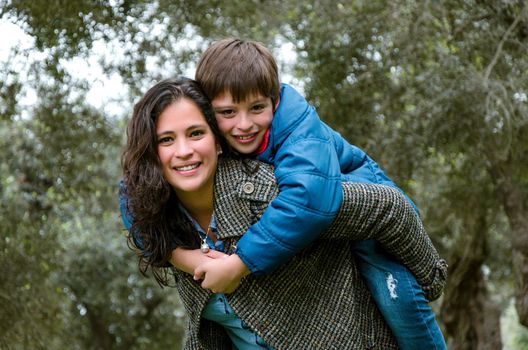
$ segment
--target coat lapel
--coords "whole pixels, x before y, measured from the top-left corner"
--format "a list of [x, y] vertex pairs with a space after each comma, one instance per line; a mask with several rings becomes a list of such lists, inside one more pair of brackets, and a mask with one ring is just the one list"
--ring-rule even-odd
[[[214, 196], [215, 200], [214, 207], [217, 226], [217, 236], [222, 239], [229, 237], [241, 236], [260, 216], [269, 203], [278, 193], [278, 187], [275, 180], [272, 166], [249, 159], [237, 160], [227, 158], [219, 160], [215, 181], [215, 189]], [[256, 170], [258, 166], [259, 171]]]

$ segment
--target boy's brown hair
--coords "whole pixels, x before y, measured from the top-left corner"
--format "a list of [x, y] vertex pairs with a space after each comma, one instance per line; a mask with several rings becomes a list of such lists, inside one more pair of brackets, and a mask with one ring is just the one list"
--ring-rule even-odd
[[278, 101], [280, 86], [277, 63], [270, 51], [261, 43], [253, 41], [247, 41], [235, 38], [228, 38], [216, 42], [206, 49], [199, 62], [196, 71], [195, 78], [201, 85], [205, 93], [211, 100], [226, 92], [230, 93], [235, 103], [241, 102], [256, 94], [261, 94], [266, 97], [270, 97], [274, 105]]

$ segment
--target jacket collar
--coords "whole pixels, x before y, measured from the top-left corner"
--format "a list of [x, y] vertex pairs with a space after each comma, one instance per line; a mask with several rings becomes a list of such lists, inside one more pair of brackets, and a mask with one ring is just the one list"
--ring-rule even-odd
[[310, 112], [311, 106], [301, 94], [288, 84], [281, 84], [280, 97], [280, 102], [274, 114], [271, 127], [271, 135], [273, 144], [277, 147], [285, 141], [296, 126], [306, 118], [306, 114]]

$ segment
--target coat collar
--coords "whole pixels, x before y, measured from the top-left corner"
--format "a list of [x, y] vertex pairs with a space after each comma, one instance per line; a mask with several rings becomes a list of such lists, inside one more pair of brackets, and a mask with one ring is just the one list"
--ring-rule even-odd
[[241, 159], [237, 160], [229, 158], [224, 158], [219, 160], [218, 166], [215, 177], [214, 200], [214, 209], [217, 222], [217, 237], [222, 238], [241, 236], [257, 219], [254, 206], [257, 205], [261, 208], [269, 203], [278, 193], [278, 188], [273, 171], [273, 167], [267, 164], [251, 159]]

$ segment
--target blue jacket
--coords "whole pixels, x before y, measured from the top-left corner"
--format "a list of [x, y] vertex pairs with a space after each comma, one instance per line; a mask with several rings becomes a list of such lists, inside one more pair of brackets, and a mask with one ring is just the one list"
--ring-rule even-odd
[[348, 143], [342, 136], [320, 120], [315, 109], [292, 87], [282, 84], [279, 105], [271, 124], [268, 145], [264, 152], [258, 156], [258, 160], [273, 164], [280, 194], [272, 201], [259, 220], [251, 226], [238, 242], [236, 252], [251, 271], [257, 275], [271, 272], [315, 240], [332, 223], [338, 212], [342, 201], [342, 192], [341, 181], [349, 181], [387, 185], [398, 188], [368, 155], [359, 148]]

